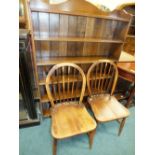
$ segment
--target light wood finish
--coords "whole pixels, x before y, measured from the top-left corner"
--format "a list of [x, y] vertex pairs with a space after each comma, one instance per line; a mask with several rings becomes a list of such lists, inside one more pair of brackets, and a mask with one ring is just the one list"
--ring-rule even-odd
[[32, 46], [34, 54], [36, 78], [38, 85], [38, 90], [41, 97], [47, 94], [45, 90], [45, 85], [39, 82], [46, 77], [47, 73], [52, 66], [59, 63], [65, 63], [69, 62], [73, 63], [80, 64], [85, 73], [89, 67], [88, 65], [101, 59], [107, 58], [116, 61], [119, 59], [127, 34], [130, 25], [131, 19], [131, 15], [126, 13], [125, 11], [115, 10], [111, 12], [105, 12], [99, 9], [90, 3], [84, 0], [69, 0], [63, 3], [50, 5], [48, 0], [34, 0], [29, 2], [29, 7], [30, 25], [32, 36]]
[[[87, 84], [89, 95], [88, 101], [96, 119], [99, 122], [106, 122], [114, 120], [119, 120], [117, 119], [123, 118], [122, 122], [120, 123], [119, 136], [122, 129], [125, 121], [124, 119], [129, 116], [129, 112], [127, 108], [126, 108], [117, 101], [113, 94], [115, 89], [118, 77], [118, 72], [117, 67], [115, 63], [109, 60], [102, 60], [102, 61], [92, 64], [89, 69], [87, 75]], [[92, 81], [90, 78], [92, 76], [96, 77], [95, 76], [99, 73], [100, 73], [100, 77], [107, 75], [109, 76], [109, 74], [111, 78], [107, 80], [105, 77], [105, 79]], [[98, 90], [96, 91], [94, 91], [94, 87], [96, 89], [97, 86]]]
[[[69, 63], [61, 63], [55, 65], [50, 69], [48, 74], [46, 78], [46, 89], [49, 101], [50, 101], [51, 105], [51, 114], [52, 118], [51, 133], [53, 137], [53, 155], [56, 155], [57, 143], [57, 139], [62, 139], [81, 134], [85, 133], [89, 133], [90, 135], [90, 149], [92, 146], [94, 134], [93, 131], [96, 127], [96, 123], [95, 121], [87, 111], [85, 107], [82, 102], [85, 90], [86, 84], [86, 79], [84, 73], [80, 67], [75, 64]], [[80, 89], [80, 93], [77, 100], [76, 98], [77, 98], [76, 94]], [[80, 85], [78, 79], [80, 76]], [[48, 113], [46, 110], [45, 112], [46, 116]], [[71, 101], [69, 97], [68, 97], [70, 94], [71, 98]]]
[[53, 136], [58, 139], [66, 138], [69, 137], [84, 133], [87, 133], [94, 130], [96, 128], [96, 124], [95, 120], [91, 117], [84, 106], [85, 105], [79, 105], [78, 102], [69, 102], [67, 103], [63, 103], [60, 105], [56, 105], [53, 111], [52, 112], [52, 127], [51, 131]]
[[118, 102], [116, 98], [113, 96], [108, 95], [110, 94], [105, 94], [101, 95], [97, 95], [93, 96], [92, 97], [88, 99], [88, 101], [91, 106], [93, 112], [97, 121], [101, 122], [105, 122], [115, 120], [129, 116], [129, 112], [128, 109], [125, 108], [122, 104]]

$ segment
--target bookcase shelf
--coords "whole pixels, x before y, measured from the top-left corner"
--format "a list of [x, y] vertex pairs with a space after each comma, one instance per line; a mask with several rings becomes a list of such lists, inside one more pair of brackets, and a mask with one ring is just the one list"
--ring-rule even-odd
[[[65, 83], [69, 81], [69, 82], [73, 83], [72, 82], [82, 81], [82, 77], [80, 76], [70, 75], [72, 76], [63, 75], [65, 76], [58, 77], [60, 76], [54, 77], [55, 76], [52, 77], [50, 82], [49, 83], [49, 84], [53, 83], [51, 84], [57, 84], [58, 82], [57, 83], [58, 79], [60, 84], [61, 83], [64, 81]], [[90, 77], [90, 80], [101, 79], [106, 79], [111, 78], [111, 76], [107, 76], [106, 74], [106, 76], [102, 75], [102, 76], [99, 74], [95, 75], [97, 76]], [[39, 85], [42, 86], [40, 85], [45, 85], [46, 81], [46, 78], [39, 80]]]
[[35, 41], [51, 41], [66, 42], [95, 42], [99, 43], [97, 42], [106, 43], [122, 43], [125, 41], [120, 40], [104, 39], [90, 38], [83, 38], [73, 37], [75, 38], [67, 37], [57, 37], [43, 38], [37, 38], [36, 36]]
[[[54, 77], [55, 76], [52, 77], [50, 82], [49, 83], [49, 84], [53, 83], [51, 84], [57, 84], [58, 79], [60, 84], [61, 83], [64, 81], [66, 84], [67, 81], [72, 82], [82, 81], [82, 80], [81, 76], [77, 76], [73, 75], [71, 76], [63, 75], [65, 76], [62, 76], [58, 77], [60, 76]], [[39, 85], [45, 85], [46, 81], [46, 78], [39, 80]]]
[[[112, 14], [115, 14], [115, 11], [111, 12], [111, 14], [107, 12], [103, 14], [103, 11], [102, 14], [92, 14], [84, 12], [83, 13], [81, 12], [73, 12], [58, 10], [60, 11], [56, 10], [50, 10], [49, 8], [47, 9], [43, 9], [34, 7], [34, 8], [31, 9], [31, 11], [36, 12], [48, 13], [59, 14], [70, 15], [81, 16], [92, 17], [104, 19], [109, 20], [114, 20], [124, 22], [128, 22], [131, 20], [128, 18], [123, 18], [116, 16], [113, 15], [112, 17]], [[126, 17], [128, 17], [127, 15]]]
[[42, 66], [53, 65], [55, 64], [69, 62], [79, 64], [84, 64], [91, 63], [101, 60], [105, 59], [105, 57], [52, 57], [54, 58], [46, 59], [38, 59], [37, 64], [37, 66]]
[[[111, 12], [105, 12], [99, 9], [90, 3], [84, 0], [73, 0], [67, 1], [63, 3], [55, 5], [49, 4], [49, 1], [40, 0], [38, 1], [30, 1], [30, 12], [31, 22], [30, 22], [32, 33], [32, 43], [36, 77], [36, 80], [38, 84], [38, 91], [40, 95], [40, 102], [45, 103], [49, 102], [46, 91], [45, 86], [45, 82], [46, 76], [51, 67], [56, 64], [64, 62], [68, 62], [78, 64], [82, 68], [85, 73], [87, 73], [88, 69], [92, 63], [105, 59], [109, 59], [117, 62], [121, 54], [122, 49], [125, 42], [131, 21], [132, 15], [128, 14], [124, 11], [119, 10], [115, 10]], [[49, 116], [50, 112], [49, 108], [42, 110], [43, 116]], [[78, 93], [73, 96], [70, 94], [66, 94], [65, 98], [71, 99], [71, 97], [79, 97]], [[74, 81], [79, 80], [81, 83], [80, 78], [70, 77], [69, 81], [73, 82]], [[89, 92], [85, 91], [85, 96], [87, 96]], [[93, 78], [104, 78], [99, 76], [98, 76]], [[58, 81], [54, 80], [55, 84]], [[62, 100], [64, 97], [62, 93]], [[59, 99], [58, 95], [56, 98]], [[43, 106], [44, 104], [40, 104]]]

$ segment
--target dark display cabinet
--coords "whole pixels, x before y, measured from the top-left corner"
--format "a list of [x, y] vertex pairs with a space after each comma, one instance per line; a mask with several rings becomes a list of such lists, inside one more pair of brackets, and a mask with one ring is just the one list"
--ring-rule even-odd
[[24, 29], [21, 29], [19, 33], [20, 34], [19, 39], [19, 125], [20, 127], [25, 126], [39, 124], [40, 120], [39, 122], [37, 111], [37, 103], [35, 102], [33, 92], [34, 84], [33, 67], [31, 51], [30, 36], [28, 31]]

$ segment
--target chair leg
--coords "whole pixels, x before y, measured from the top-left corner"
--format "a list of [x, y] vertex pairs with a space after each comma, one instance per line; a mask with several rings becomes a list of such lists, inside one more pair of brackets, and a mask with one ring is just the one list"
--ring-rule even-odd
[[57, 149], [57, 139], [53, 138], [53, 155], [56, 155]]
[[127, 118], [123, 118], [120, 124], [118, 135], [119, 137], [121, 133], [125, 123], [126, 119]]
[[91, 150], [93, 142], [95, 133], [96, 131], [96, 129], [88, 133], [89, 141], [89, 147]]

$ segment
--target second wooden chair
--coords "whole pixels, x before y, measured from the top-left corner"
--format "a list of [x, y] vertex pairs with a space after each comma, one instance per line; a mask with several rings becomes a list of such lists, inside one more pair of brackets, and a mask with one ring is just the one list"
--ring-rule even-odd
[[119, 136], [121, 132], [125, 123], [126, 118], [129, 116], [129, 112], [127, 108], [126, 108], [120, 103], [117, 100], [113, 94], [114, 92], [118, 77], [118, 72], [116, 64], [109, 60], [102, 60], [104, 61], [97, 62], [91, 65], [88, 71], [87, 76], [87, 84], [89, 95], [88, 102], [90, 105], [95, 117], [98, 123], [99, 122], [106, 122], [116, 120], [120, 123], [120, 126], [118, 134]]

